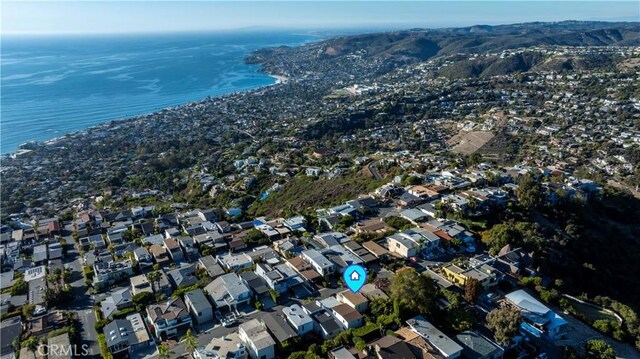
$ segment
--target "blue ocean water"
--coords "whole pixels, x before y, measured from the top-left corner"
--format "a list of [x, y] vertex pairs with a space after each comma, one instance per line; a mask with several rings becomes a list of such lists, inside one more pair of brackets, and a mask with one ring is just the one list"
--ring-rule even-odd
[[293, 46], [314, 39], [311, 35], [280, 32], [259, 32], [255, 32], [139, 35], [135, 36], [42, 37], [2, 36], [0, 56], [1, 65], [0, 136], [0, 153], [14, 152], [19, 144], [32, 140], [47, 140], [103, 122], [152, 112], [163, 108], [218, 95], [255, 88], [274, 83], [274, 79], [258, 71], [258, 66], [245, 64], [243, 60], [253, 49], [283, 45]]

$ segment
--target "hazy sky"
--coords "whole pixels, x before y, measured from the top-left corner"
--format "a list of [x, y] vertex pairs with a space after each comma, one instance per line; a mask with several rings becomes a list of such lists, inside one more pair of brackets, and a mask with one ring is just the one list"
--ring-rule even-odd
[[358, 1], [348, 2], [326, 1], [236, 1], [232, 2], [214, 1], [136, 1], [93, 1], [63, 2], [43, 1], [35, 2], [2, 0], [1, 5], [1, 33], [124, 33], [198, 31], [259, 27], [302, 28], [316, 29], [329, 28], [364, 28], [436, 27], [481, 24], [498, 24], [534, 21], [582, 20], [625, 21], [640, 21], [640, 1], [506, 1], [414, 1], [406, 2]]

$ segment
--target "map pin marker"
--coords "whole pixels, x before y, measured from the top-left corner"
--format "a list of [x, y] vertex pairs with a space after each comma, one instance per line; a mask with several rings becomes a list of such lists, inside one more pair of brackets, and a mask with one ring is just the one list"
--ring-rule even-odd
[[359, 265], [355, 264], [349, 266], [343, 273], [343, 278], [346, 285], [353, 293], [358, 292], [366, 282], [367, 273], [363, 267]]

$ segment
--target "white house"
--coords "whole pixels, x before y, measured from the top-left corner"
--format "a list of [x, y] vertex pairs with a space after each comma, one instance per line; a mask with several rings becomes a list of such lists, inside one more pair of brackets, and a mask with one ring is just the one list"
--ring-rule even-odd
[[308, 314], [297, 304], [294, 304], [289, 307], [283, 308], [283, 313], [286, 317], [290, 325], [296, 330], [297, 334], [301, 336], [313, 330], [314, 326], [314, 322]]
[[255, 318], [250, 321], [243, 323], [239, 326], [239, 338], [247, 348], [252, 359], [271, 359], [275, 358], [275, 341], [268, 332], [264, 324]]

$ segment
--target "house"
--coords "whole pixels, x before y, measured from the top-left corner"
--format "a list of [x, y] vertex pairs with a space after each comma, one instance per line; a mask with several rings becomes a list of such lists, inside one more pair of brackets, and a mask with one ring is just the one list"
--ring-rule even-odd
[[112, 261], [108, 262], [98, 261], [94, 262], [94, 271], [95, 275], [94, 280], [94, 285], [101, 287], [112, 284], [129, 277], [134, 274], [133, 268], [133, 264], [131, 260], [125, 260], [118, 262]]
[[408, 229], [402, 232], [398, 233], [391, 236], [387, 237], [387, 241], [390, 251], [397, 253], [406, 258], [415, 256], [421, 253], [430, 253], [440, 245], [440, 238], [433, 233], [420, 229]]
[[48, 244], [48, 257], [51, 261], [51, 259], [55, 259], [62, 258], [63, 256], [63, 248], [60, 242], [56, 241], [53, 241]]
[[184, 302], [196, 323], [201, 324], [206, 323], [213, 320], [213, 310], [211, 305], [207, 299], [204, 293], [201, 289], [196, 289], [185, 293], [184, 298]]
[[198, 259], [197, 268], [205, 270], [210, 277], [214, 279], [225, 273], [224, 269], [218, 264], [215, 258], [211, 255], [207, 255]]
[[29, 269], [24, 272], [23, 281], [28, 282], [45, 277], [47, 272], [45, 267], [44, 265], [42, 266], [34, 267]]
[[428, 215], [421, 211], [421, 210], [413, 208], [409, 208], [411, 209], [406, 209], [400, 212], [400, 216], [405, 219], [416, 225], [422, 222], [424, 222], [428, 220]]
[[232, 332], [227, 335], [219, 338], [214, 338], [203, 348], [198, 348], [193, 354], [194, 359], [248, 359], [248, 353], [245, 346], [236, 332]]
[[369, 241], [362, 243], [362, 246], [378, 259], [383, 261], [386, 260], [389, 254], [389, 251], [377, 243], [373, 241]]
[[377, 358], [385, 359], [400, 358], [416, 358], [418, 357], [414, 354], [410, 345], [403, 340], [394, 336], [389, 335], [385, 335], [385, 336], [371, 343], [371, 347], [372, 346]]
[[254, 298], [259, 301], [263, 299], [270, 298], [269, 291], [270, 290], [265, 280], [254, 272], [250, 271], [246, 271], [239, 274], [244, 283], [251, 289], [254, 294]]
[[252, 359], [271, 359], [275, 358], [275, 342], [267, 330], [265, 325], [256, 319], [253, 319], [239, 325], [239, 338], [247, 348]]
[[323, 277], [312, 268], [310, 264], [301, 257], [300, 256], [291, 258], [286, 261], [286, 265], [295, 270], [303, 278], [307, 281], [314, 281]]
[[89, 248], [93, 248], [95, 250], [100, 250], [106, 248], [106, 246], [103, 238], [101, 234], [95, 234], [89, 236], [87, 242]]
[[141, 274], [141, 275], [134, 276], [130, 278], [130, 285], [132, 294], [135, 295], [144, 292], [154, 293], [153, 292], [151, 285], [149, 281], [145, 275]]
[[355, 228], [356, 234], [371, 233], [384, 233], [388, 231], [394, 231], [394, 228], [385, 223], [383, 218], [373, 218], [357, 224]]
[[101, 310], [103, 314], [104, 318], [109, 318], [116, 312], [133, 306], [133, 297], [128, 287], [115, 291], [109, 296], [104, 299], [101, 303]]
[[362, 247], [359, 243], [349, 240], [351, 241], [344, 242], [342, 246], [365, 263], [369, 264], [377, 261], [377, 258], [367, 250]]
[[329, 359], [357, 359], [348, 349], [343, 346], [339, 346], [339, 347], [333, 349], [327, 353]]
[[418, 197], [407, 192], [404, 192], [398, 199], [398, 204], [403, 207], [413, 207], [420, 204], [424, 201], [422, 198]]
[[[158, 293], [163, 293], [168, 296], [169, 295], [173, 292], [171, 284], [169, 281], [168, 277], [165, 273], [165, 272], [161, 270], [157, 272], [160, 274], [157, 281], [151, 283], [152, 288], [155, 288], [157, 294]], [[148, 275], [149, 273], [147, 275], [147, 279], [149, 279]]]
[[331, 274], [335, 271], [335, 265], [329, 260], [325, 257], [319, 252], [313, 249], [310, 249], [302, 252], [302, 258], [306, 260], [313, 268], [317, 272], [322, 276], [325, 276]]
[[153, 266], [153, 260], [151, 255], [148, 250], [144, 247], [138, 247], [133, 250], [134, 257], [138, 263], [139, 268], [141, 269]]
[[461, 356], [463, 348], [457, 343], [443, 333], [429, 322], [425, 320], [423, 316], [418, 316], [406, 321], [413, 331], [422, 337], [427, 343], [433, 347], [445, 358], [450, 358], [454, 359]]
[[483, 264], [477, 267], [471, 266], [465, 266], [449, 263], [442, 268], [444, 274], [446, 278], [458, 286], [463, 287], [469, 278], [474, 278], [480, 282], [484, 289], [488, 289], [498, 284], [499, 278], [497, 274], [497, 270], [488, 264]]
[[551, 310], [523, 289], [521, 289], [510, 293], [505, 296], [506, 301], [520, 310], [523, 317], [521, 328], [525, 331], [532, 334], [537, 337], [547, 338], [552, 340], [556, 340], [561, 338], [568, 328], [568, 323], [560, 316]]
[[18, 258], [15, 262], [13, 266], [14, 271], [25, 273], [28, 269], [32, 268], [33, 264], [31, 260], [27, 258]]
[[126, 319], [116, 319], [106, 325], [103, 329], [103, 333], [105, 337], [109, 350], [114, 357], [120, 357], [120, 354], [129, 354], [153, 345], [153, 341], [147, 331], [144, 321], [139, 313], [135, 313], [126, 317]]
[[418, 197], [425, 200], [430, 201], [434, 200], [440, 197], [440, 194], [436, 191], [425, 186], [418, 185], [412, 187], [407, 191], [408, 193]]
[[273, 312], [275, 313], [268, 313], [262, 316], [261, 321], [267, 329], [268, 331], [277, 343], [283, 343], [293, 338], [298, 337], [298, 334], [291, 327], [287, 322], [283, 314]]
[[195, 274], [195, 263], [190, 265], [184, 265], [179, 268], [172, 270], [166, 272], [168, 278], [173, 287], [176, 289], [180, 287], [186, 287], [191, 286], [197, 283], [198, 279]]
[[350, 306], [346, 304], [339, 304], [331, 309], [333, 315], [341, 326], [345, 330], [352, 328], [357, 328], [361, 326], [363, 322], [363, 318], [361, 314]]
[[336, 299], [341, 303], [346, 304], [361, 313], [364, 313], [368, 308], [368, 300], [363, 294], [356, 292], [355, 293], [349, 290], [344, 291], [340, 292], [336, 295]]
[[157, 339], [162, 340], [169, 338], [179, 337], [181, 333], [191, 326], [192, 320], [189, 314], [189, 312], [184, 302], [181, 298], [172, 298], [164, 303], [148, 305], [146, 309], [148, 323], [151, 323]]
[[520, 248], [512, 249], [511, 245], [505, 245], [499, 252], [493, 265], [497, 269], [503, 273], [516, 279], [518, 279], [524, 276], [534, 276], [538, 273], [533, 267], [533, 261], [534, 257], [533, 253], [528, 253]]
[[174, 262], [179, 262], [184, 260], [184, 255], [179, 242], [178, 240], [174, 238], [169, 238], [171, 239], [165, 239], [163, 243], [166, 250], [169, 255]]
[[306, 225], [306, 220], [304, 216], [296, 216], [284, 220], [283, 225], [288, 228], [292, 231], [299, 231], [303, 232], [307, 230], [303, 227]]
[[3, 358], [15, 357], [14, 354], [15, 350], [13, 347], [12, 343], [15, 338], [20, 338], [22, 331], [22, 325], [21, 318], [19, 315], [0, 321], [0, 356]]
[[462, 357], [470, 359], [499, 359], [503, 357], [503, 349], [477, 332], [472, 330], [467, 330], [457, 335], [454, 340], [463, 347]]
[[215, 304], [217, 309], [227, 307], [234, 308], [242, 304], [248, 304], [251, 299], [251, 290], [236, 273], [228, 273], [217, 278], [204, 288]]
[[285, 293], [289, 288], [285, 275], [277, 270], [275, 270], [267, 264], [257, 263], [255, 273], [259, 276], [263, 278], [269, 288], [279, 293]]
[[33, 249], [33, 263], [36, 264], [46, 264], [48, 253], [47, 248], [48, 247], [44, 244], [36, 246]]
[[142, 239], [143, 244], [145, 244], [163, 246], [164, 240], [164, 236], [160, 234], [156, 234], [156, 235], [147, 236]]
[[341, 331], [341, 326], [332, 315], [325, 311], [321, 311], [311, 315], [317, 323], [316, 330], [322, 337], [325, 340], [331, 339], [338, 335]]
[[398, 254], [405, 258], [412, 257], [416, 256], [419, 252], [419, 244], [406, 236], [404, 236], [400, 233], [397, 233], [386, 238], [388, 245], [390, 251]]
[[161, 266], [170, 262], [171, 260], [168, 255], [166, 250], [163, 246], [156, 244], [152, 244], [149, 248], [149, 252], [153, 257], [156, 263], [160, 265]]
[[251, 257], [245, 253], [233, 254], [235, 253], [230, 253], [222, 256], [218, 256], [218, 261], [223, 268], [234, 271], [238, 271], [245, 268], [251, 267], [254, 263]]
[[294, 304], [289, 307], [283, 308], [283, 313], [289, 323], [295, 330], [298, 335], [301, 336], [313, 330], [314, 326], [314, 322], [308, 314], [297, 304]]
[[359, 293], [369, 300], [374, 300], [372, 299], [377, 298], [388, 299], [388, 297], [386, 293], [379, 288], [373, 283], [367, 283], [360, 289]]

